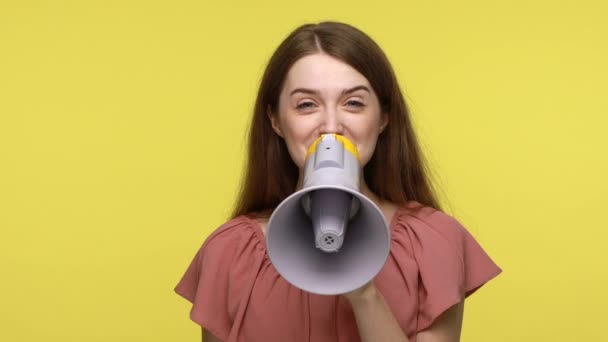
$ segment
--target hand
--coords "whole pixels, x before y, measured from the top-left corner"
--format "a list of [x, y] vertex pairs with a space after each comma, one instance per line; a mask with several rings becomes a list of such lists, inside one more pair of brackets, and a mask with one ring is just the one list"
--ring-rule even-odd
[[372, 298], [376, 295], [377, 291], [373, 279], [363, 286], [350, 292], [343, 294], [353, 305], [353, 302], [360, 302], [360, 301]]

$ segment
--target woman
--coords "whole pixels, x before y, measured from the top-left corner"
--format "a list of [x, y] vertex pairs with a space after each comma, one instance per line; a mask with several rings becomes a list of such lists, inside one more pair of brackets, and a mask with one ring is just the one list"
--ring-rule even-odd
[[[332, 21], [300, 26], [282, 42], [271, 58], [261, 81], [249, 134], [248, 164], [240, 196], [231, 219], [212, 233], [197, 253], [175, 291], [193, 303], [190, 318], [202, 326], [204, 342], [311, 341], [317, 342], [342, 341], [415, 341], [422, 342], [459, 340], [463, 316], [464, 299], [502, 271], [459, 222], [441, 211], [431, 187], [405, 102], [390, 63], [379, 47], [364, 33], [349, 25]], [[362, 167], [361, 192], [376, 203], [390, 223], [391, 237], [390, 254], [381, 272], [365, 286], [344, 295], [324, 296], [305, 292], [287, 283], [275, 270], [266, 253], [264, 237], [269, 216], [282, 200], [302, 187], [302, 172], [308, 147], [323, 133], [338, 133], [352, 141], [358, 150]]]

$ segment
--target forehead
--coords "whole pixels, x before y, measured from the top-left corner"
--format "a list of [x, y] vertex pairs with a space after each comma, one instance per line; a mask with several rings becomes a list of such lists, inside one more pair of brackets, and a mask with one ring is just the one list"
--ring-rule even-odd
[[312, 54], [304, 57], [295, 62], [288, 72], [286, 77], [284, 90], [289, 91], [293, 89], [302, 87], [329, 91], [334, 90], [340, 90], [358, 85], [365, 85], [369, 87], [369, 82], [365, 77], [352, 67], [346, 63], [340, 60], [325, 54]]

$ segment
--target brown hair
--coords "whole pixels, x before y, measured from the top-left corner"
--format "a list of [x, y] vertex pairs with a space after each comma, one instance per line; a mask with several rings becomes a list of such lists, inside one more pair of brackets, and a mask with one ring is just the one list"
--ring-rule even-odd
[[278, 113], [278, 100], [286, 76], [291, 66], [300, 58], [317, 53], [325, 53], [350, 65], [367, 79], [378, 97], [382, 112], [388, 113], [388, 125], [379, 137], [373, 156], [364, 168], [364, 178], [370, 190], [383, 199], [402, 205], [411, 200], [441, 210], [429, 180], [429, 171], [416, 138], [405, 101], [390, 62], [378, 45], [368, 36], [358, 29], [347, 24], [329, 21], [316, 24], [305, 24], [294, 30], [279, 46], [270, 59], [262, 78], [254, 108], [252, 121], [249, 130], [247, 164], [238, 199], [233, 210], [232, 217], [257, 212], [266, 217], [281, 201], [294, 192], [298, 178], [298, 169], [289, 154], [285, 142], [273, 130], [266, 112]]

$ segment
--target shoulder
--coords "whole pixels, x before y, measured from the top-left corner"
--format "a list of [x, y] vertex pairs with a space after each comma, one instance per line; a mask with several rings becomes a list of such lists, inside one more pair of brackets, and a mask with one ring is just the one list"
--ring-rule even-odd
[[399, 212], [404, 215], [409, 216], [421, 220], [425, 220], [425, 221], [438, 219], [441, 220], [445, 220], [447, 216], [451, 218], [451, 216], [440, 210], [430, 206], [426, 205], [414, 200], [409, 200], [407, 203], [399, 206]]
[[219, 226], [209, 235], [198, 249], [177, 288], [178, 292], [192, 301], [198, 288], [204, 283], [206, 288], [221, 288], [229, 283], [240, 282], [247, 273], [247, 269], [251, 267], [253, 261], [258, 259], [264, 252], [260, 245], [262, 242], [256, 232], [254, 222], [248, 216], [238, 216], [227, 221]]
[[190, 301], [193, 305], [190, 314], [192, 320], [223, 340], [227, 339], [232, 328], [232, 324], [240, 307], [241, 299], [247, 293], [252, 266], [255, 260], [260, 260], [262, 253], [259, 247], [260, 240], [255, 233], [255, 226], [250, 218], [242, 215], [231, 219], [217, 227], [206, 239], [175, 288], [175, 292]]
[[453, 243], [462, 244], [463, 240], [471, 237], [468, 231], [459, 220], [443, 211], [430, 206], [425, 205], [419, 202], [411, 200], [404, 205], [400, 206], [395, 214], [397, 226], [405, 227], [419, 231], [430, 237], [440, 238]]
[[395, 240], [401, 241], [400, 245], [410, 246], [421, 268], [427, 267], [426, 273], [433, 273], [439, 269], [439, 278], [451, 273], [456, 277], [463, 277], [467, 282], [466, 286], [467, 296], [477, 286], [500, 273], [501, 269], [497, 266], [486, 251], [476, 239], [458, 219], [442, 211], [432, 207], [423, 205], [414, 201], [410, 201], [398, 211], [392, 231]]
[[255, 220], [247, 215], [240, 215], [225, 222], [215, 229], [206, 239], [201, 248], [202, 250], [213, 249], [223, 251], [221, 250], [230, 249], [236, 247], [245, 240], [258, 237], [256, 233]]
[[240, 215], [225, 222], [215, 229], [206, 239], [199, 249], [196, 257], [201, 268], [210, 267], [208, 268], [223, 269], [222, 272], [240, 272], [240, 270], [249, 268], [257, 259], [265, 257], [264, 238], [259, 225], [254, 217], [247, 215]]
[[[410, 256], [414, 259], [418, 267], [416, 278], [419, 279], [420, 320], [418, 331], [428, 328], [436, 318], [450, 307], [466, 298], [487, 282], [497, 276], [502, 271], [464, 226], [457, 219], [441, 210], [410, 200], [406, 205], [401, 206], [396, 214], [392, 230], [392, 238], [395, 242], [395, 255], [402, 255], [403, 260], [409, 260]], [[396, 262], [405, 262], [400, 259]]]
[[[452, 273], [452, 277], [461, 277], [463, 281], [462, 285], [466, 296], [470, 295], [479, 287], [502, 272], [501, 268], [495, 263], [486, 251], [476, 239], [458, 219], [440, 210], [416, 202], [410, 204], [400, 211], [397, 230], [407, 231], [407, 234], [400, 234], [415, 237], [409, 239], [414, 249], [418, 259], [424, 266], [440, 271], [436, 278], [441, 278]], [[427, 273], [434, 272], [427, 269]]]

